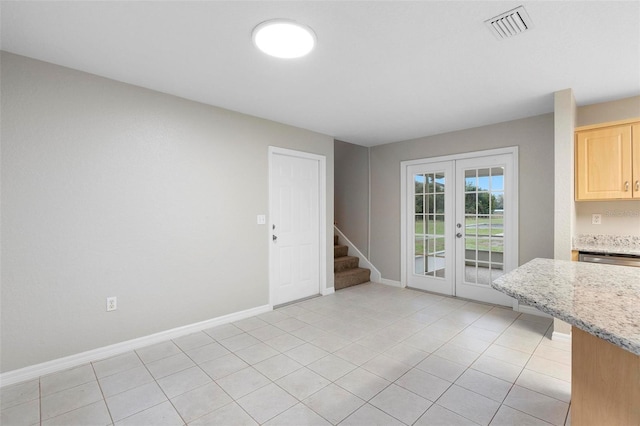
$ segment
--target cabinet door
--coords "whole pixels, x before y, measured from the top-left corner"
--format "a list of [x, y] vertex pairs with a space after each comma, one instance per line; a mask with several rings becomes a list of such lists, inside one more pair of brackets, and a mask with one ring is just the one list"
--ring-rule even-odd
[[632, 152], [633, 160], [632, 164], [633, 174], [633, 198], [640, 199], [640, 124], [634, 124], [632, 130]]
[[621, 199], [627, 199], [632, 198], [632, 146], [631, 139], [632, 125], [622, 125], [620, 126], [610, 127], [579, 132], [576, 135], [576, 200]]

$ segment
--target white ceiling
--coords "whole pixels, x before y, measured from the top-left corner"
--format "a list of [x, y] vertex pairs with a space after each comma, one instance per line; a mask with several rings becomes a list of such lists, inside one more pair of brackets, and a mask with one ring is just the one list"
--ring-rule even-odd
[[[403, 140], [550, 112], [553, 108], [553, 92], [573, 87], [579, 106], [640, 94], [640, 1], [528, 1], [524, 2], [468, 1], [416, 2], [394, 1], [271, 1], [159, 2], [1, 2], [1, 49], [121, 81], [331, 135], [338, 139], [367, 146]], [[307, 58], [288, 60], [270, 58], [255, 49], [251, 42], [251, 30], [262, 21], [274, 18], [290, 18], [313, 27], [319, 41], [316, 49]], [[484, 20], [523, 4], [534, 23], [534, 29], [511, 39], [498, 41], [485, 26]]]

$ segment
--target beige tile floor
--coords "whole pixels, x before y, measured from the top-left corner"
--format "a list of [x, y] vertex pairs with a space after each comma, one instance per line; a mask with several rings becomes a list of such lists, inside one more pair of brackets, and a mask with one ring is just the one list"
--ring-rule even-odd
[[376, 284], [364, 284], [249, 318], [1, 389], [1, 425], [293, 425], [561, 425], [568, 424], [570, 393], [570, 344], [550, 340], [550, 319], [516, 313], [510, 309]]

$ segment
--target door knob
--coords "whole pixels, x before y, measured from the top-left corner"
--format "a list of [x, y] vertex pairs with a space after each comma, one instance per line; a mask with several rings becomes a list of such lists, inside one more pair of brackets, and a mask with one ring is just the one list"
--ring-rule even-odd
[[276, 241], [278, 237], [276, 235], [272, 235], [272, 240], [275, 242]]
[[460, 232], [456, 234], [457, 239], [458, 238], [461, 238], [462, 236], [462, 232], [461, 234]]

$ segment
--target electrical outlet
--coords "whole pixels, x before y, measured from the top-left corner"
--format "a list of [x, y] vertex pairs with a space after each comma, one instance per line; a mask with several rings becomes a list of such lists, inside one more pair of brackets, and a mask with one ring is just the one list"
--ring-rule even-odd
[[592, 214], [592, 224], [595, 225], [600, 225], [602, 222], [602, 215], [600, 214]]
[[108, 297], [106, 303], [106, 310], [109, 311], [113, 311], [117, 309], [117, 297]]

